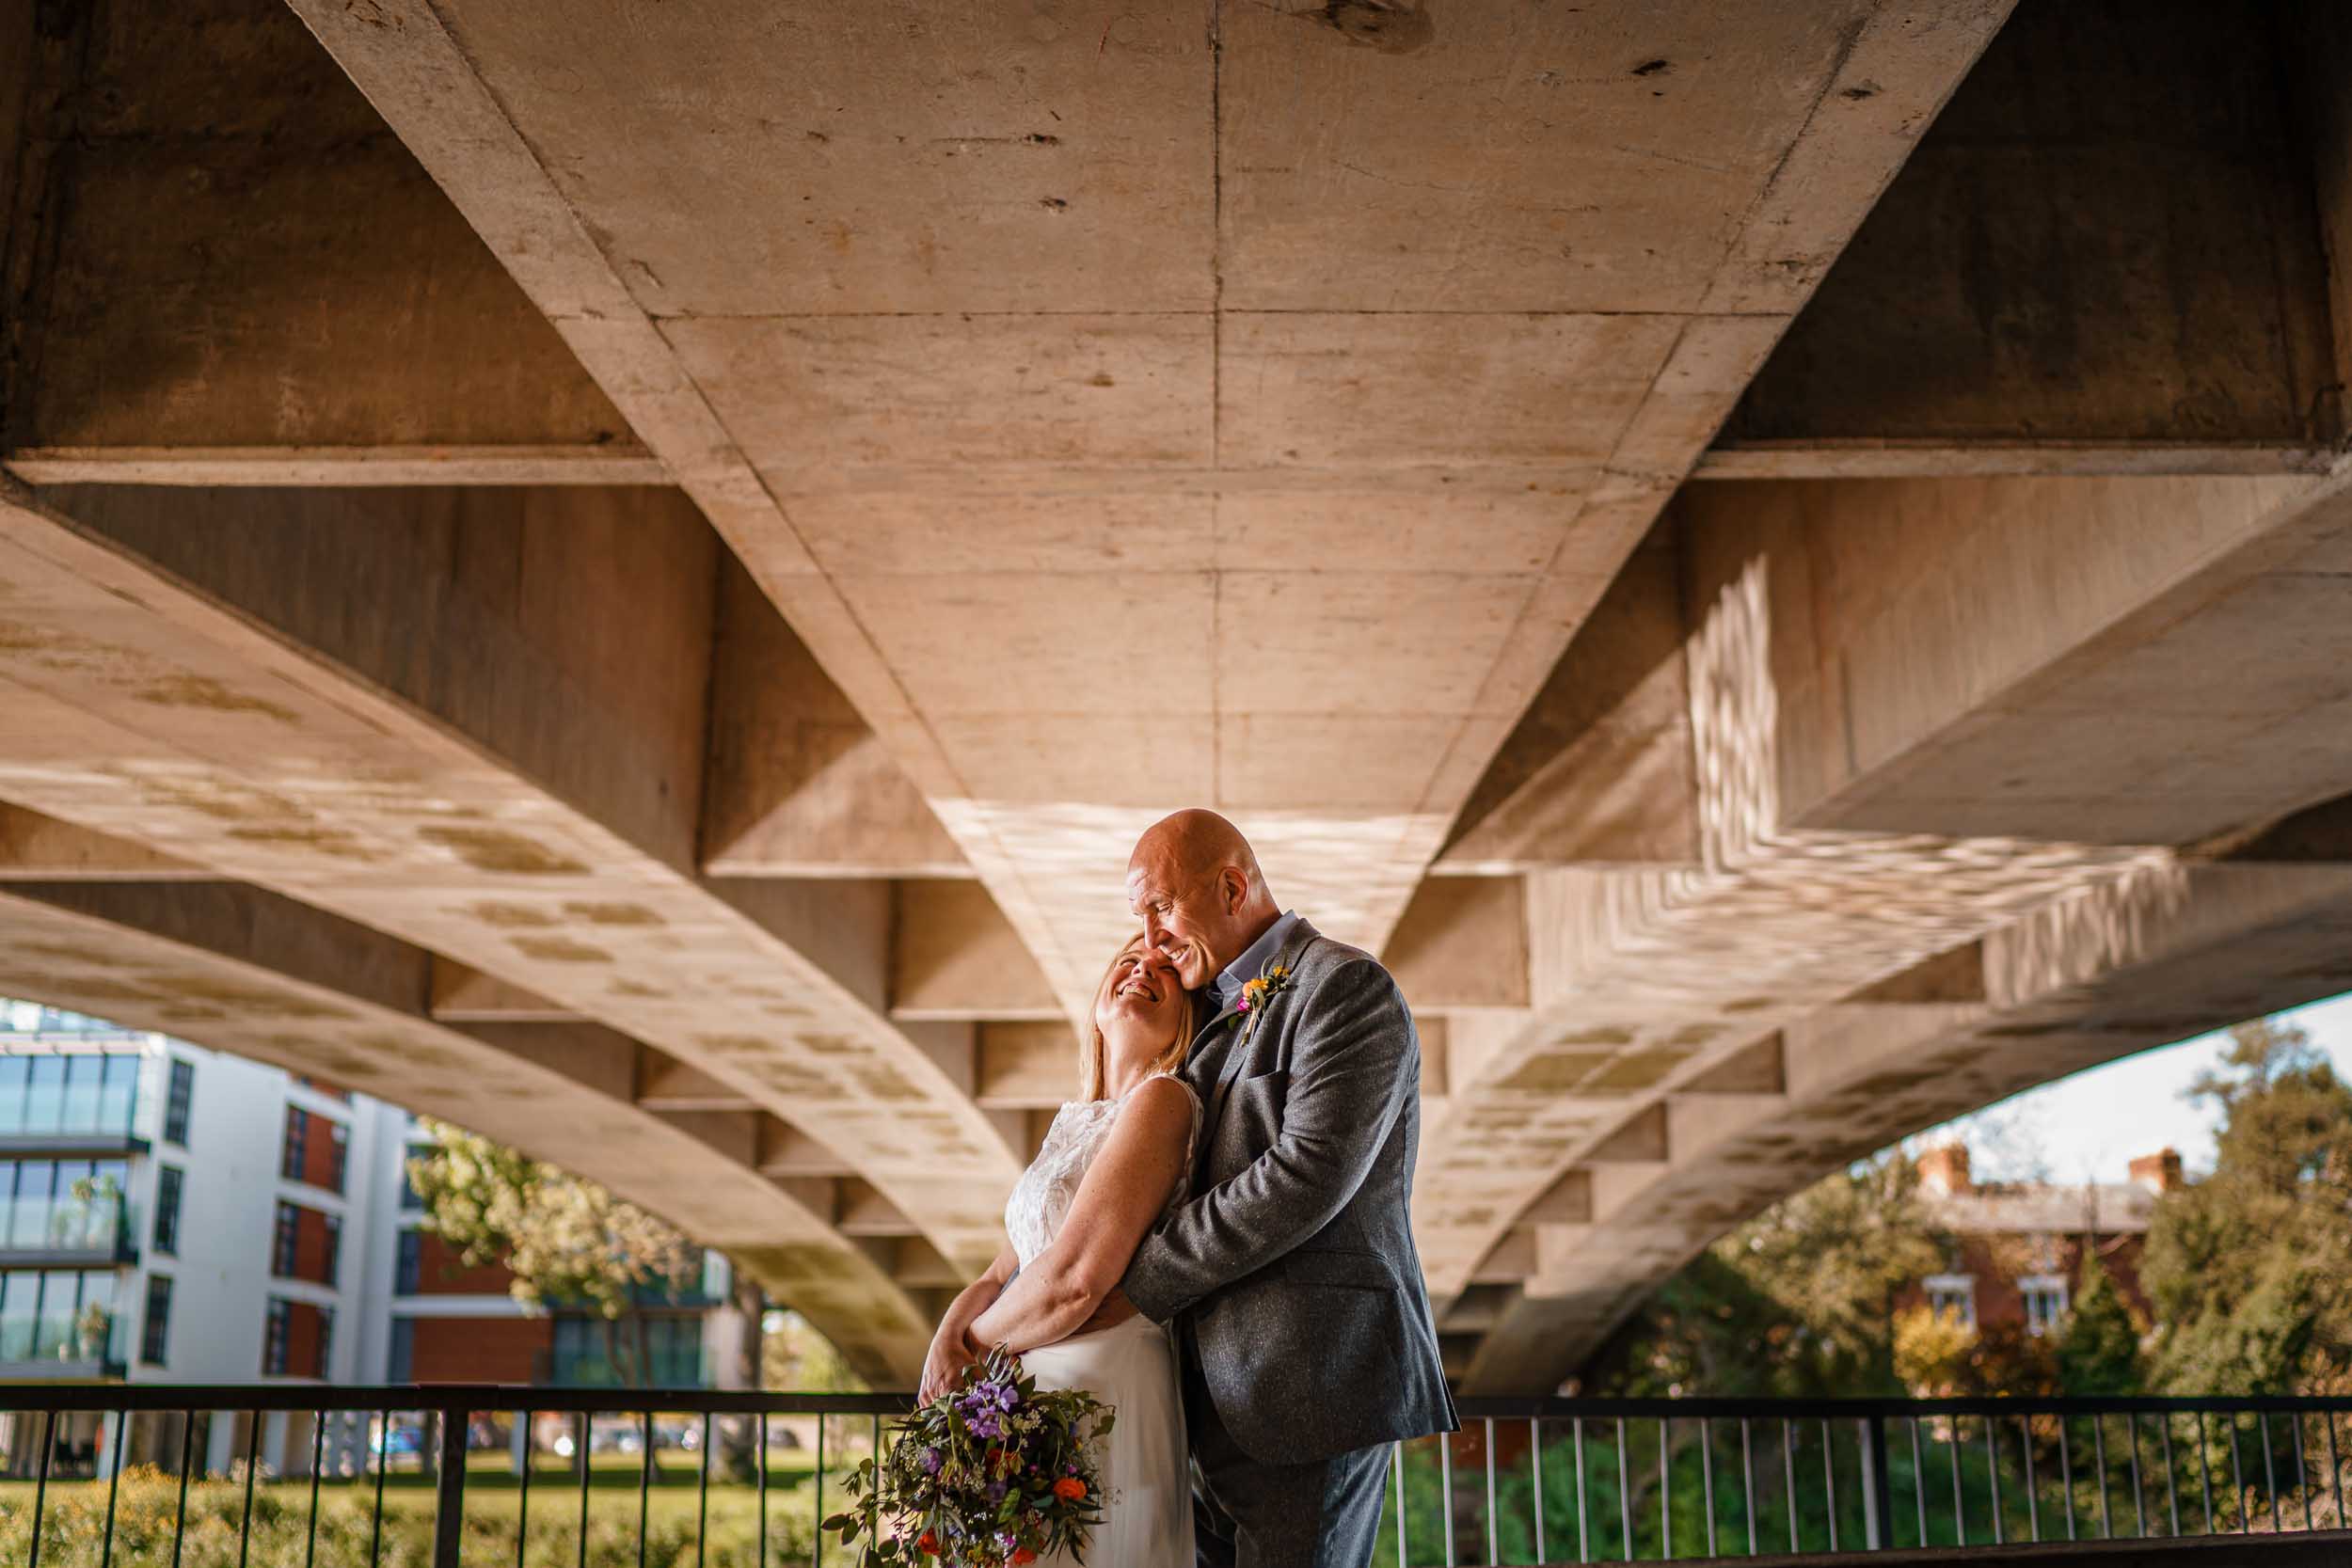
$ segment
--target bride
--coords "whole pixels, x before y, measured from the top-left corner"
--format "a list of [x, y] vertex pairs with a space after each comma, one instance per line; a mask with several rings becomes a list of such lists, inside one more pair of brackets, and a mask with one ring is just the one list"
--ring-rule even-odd
[[1195, 1559], [1192, 1502], [1176, 1354], [1169, 1334], [1124, 1304], [1097, 1315], [1148, 1229], [1186, 1196], [1202, 1109], [1192, 1088], [1179, 1076], [1193, 1033], [1190, 1003], [1172, 966], [1139, 935], [1120, 951], [1099, 986], [1082, 1051], [1080, 1098], [1063, 1106], [1007, 1205], [1008, 1243], [984, 1275], [959, 1295], [937, 1329], [925, 1370], [921, 1395], [928, 1400], [948, 1386], [961, 1368], [1000, 1342], [1019, 1354], [1041, 1388], [1082, 1387], [1114, 1408], [1115, 1419], [1103, 1464], [1104, 1513], [1087, 1552], [1090, 1563], [1120, 1568], [1191, 1568]]

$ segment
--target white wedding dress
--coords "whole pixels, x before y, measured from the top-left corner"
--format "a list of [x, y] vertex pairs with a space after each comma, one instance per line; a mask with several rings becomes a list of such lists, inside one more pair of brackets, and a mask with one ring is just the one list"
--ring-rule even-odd
[[[1195, 1546], [1185, 1431], [1175, 1347], [1169, 1332], [1138, 1314], [1116, 1325], [1027, 1351], [1022, 1359], [1041, 1388], [1084, 1388], [1114, 1409], [1116, 1418], [1103, 1456], [1104, 1515], [1086, 1551], [1087, 1568], [1194, 1568]], [[1006, 1225], [1022, 1268], [1028, 1268], [1057, 1236], [1082, 1179], [1125, 1102], [1120, 1100], [1069, 1102], [1059, 1110], [1037, 1155], [1007, 1201]], [[1169, 1210], [1185, 1199], [1203, 1112], [1197, 1095], [1184, 1085], [1194, 1102], [1192, 1130]], [[1044, 1568], [1068, 1560], [1058, 1557], [1044, 1560]]]

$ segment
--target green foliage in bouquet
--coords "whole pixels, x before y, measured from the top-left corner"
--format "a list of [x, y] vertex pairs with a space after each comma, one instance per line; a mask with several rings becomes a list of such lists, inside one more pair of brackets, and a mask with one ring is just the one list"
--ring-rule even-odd
[[852, 1506], [822, 1522], [847, 1546], [861, 1544], [859, 1568], [935, 1563], [961, 1568], [1018, 1568], [1052, 1552], [1066, 1551], [1078, 1562], [1101, 1515], [1099, 1446], [1111, 1431], [1115, 1412], [1083, 1389], [1040, 1391], [1018, 1356], [999, 1346], [946, 1391], [895, 1426], [884, 1452], [860, 1465], [847, 1482]]

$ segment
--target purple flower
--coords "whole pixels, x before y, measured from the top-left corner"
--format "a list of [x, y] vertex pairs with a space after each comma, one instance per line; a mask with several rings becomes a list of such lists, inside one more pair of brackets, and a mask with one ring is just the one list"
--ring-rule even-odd
[[933, 1476], [938, 1474], [943, 1465], [943, 1455], [940, 1449], [935, 1447], [926, 1449], [921, 1461], [927, 1473]]

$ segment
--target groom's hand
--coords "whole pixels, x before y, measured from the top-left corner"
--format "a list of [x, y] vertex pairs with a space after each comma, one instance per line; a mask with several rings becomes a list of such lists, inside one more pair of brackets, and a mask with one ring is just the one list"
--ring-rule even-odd
[[1119, 1288], [1113, 1287], [1087, 1321], [1073, 1331], [1073, 1335], [1083, 1334], [1112, 1326], [1136, 1315], [1137, 1310]]

